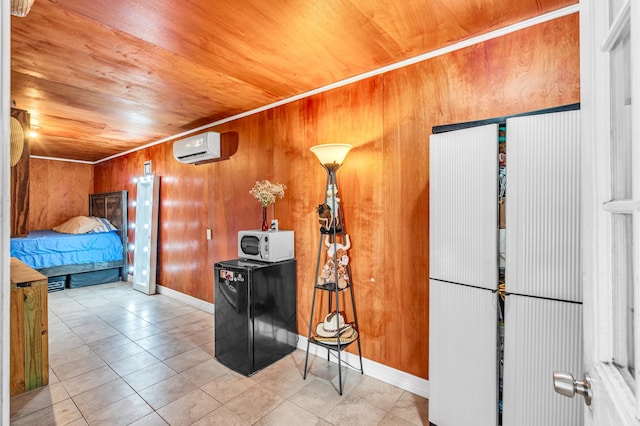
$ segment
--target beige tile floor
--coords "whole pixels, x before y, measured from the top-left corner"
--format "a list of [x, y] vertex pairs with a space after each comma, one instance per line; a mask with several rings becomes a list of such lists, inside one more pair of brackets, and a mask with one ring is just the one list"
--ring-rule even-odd
[[49, 341], [50, 385], [11, 398], [11, 425], [289, 425], [428, 425], [428, 400], [350, 369], [343, 369], [344, 391], [342, 397], [337, 393], [337, 365], [323, 358], [311, 356], [309, 373], [303, 381], [305, 351], [298, 350], [250, 377], [241, 376], [218, 363], [214, 356], [213, 315], [163, 295], [147, 296], [135, 291], [126, 283], [114, 283], [49, 293]]

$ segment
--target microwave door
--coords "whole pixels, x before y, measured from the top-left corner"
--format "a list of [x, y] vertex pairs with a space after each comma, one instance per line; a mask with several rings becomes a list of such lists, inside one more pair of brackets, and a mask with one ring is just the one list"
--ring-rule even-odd
[[243, 236], [241, 239], [241, 250], [243, 255], [255, 256], [260, 254], [260, 239], [255, 236]]

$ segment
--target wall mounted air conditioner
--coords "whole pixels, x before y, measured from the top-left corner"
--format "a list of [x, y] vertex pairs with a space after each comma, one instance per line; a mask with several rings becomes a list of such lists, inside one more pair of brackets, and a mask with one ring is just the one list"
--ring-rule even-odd
[[220, 141], [220, 133], [214, 132], [207, 132], [188, 137], [174, 142], [173, 147], [174, 156], [179, 162], [191, 164], [209, 160], [218, 159], [221, 157]]

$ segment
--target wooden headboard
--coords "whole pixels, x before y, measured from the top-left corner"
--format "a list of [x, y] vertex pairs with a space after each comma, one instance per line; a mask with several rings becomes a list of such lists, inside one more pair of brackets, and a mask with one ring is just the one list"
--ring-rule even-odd
[[117, 228], [123, 244], [123, 257], [124, 265], [122, 269], [122, 277], [123, 281], [127, 281], [128, 267], [128, 221], [127, 217], [128, 197], [128, 193], [125, 189], [121, 191], [92, 194], [89, 195], [89, 215], [93, 216], [106, 218]]

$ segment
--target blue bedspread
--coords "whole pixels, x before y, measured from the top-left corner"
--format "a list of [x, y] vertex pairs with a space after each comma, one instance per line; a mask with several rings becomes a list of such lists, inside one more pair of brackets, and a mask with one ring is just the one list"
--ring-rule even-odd
[[118, 261], [123, 259], [123, 248], [121, 240], [117, 232], [113, 232], [78, 234], [64, 234], [49, 230], [31, 231], [27, 237], [10, 239], [10, 255], [19, 259], [26, 264], [35, 269], [66, 265], [100, 262]]

